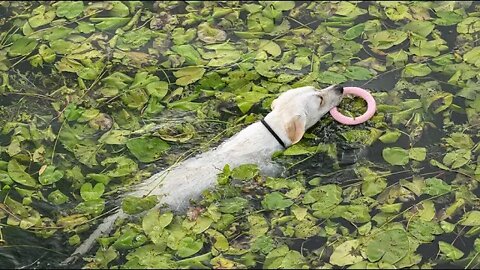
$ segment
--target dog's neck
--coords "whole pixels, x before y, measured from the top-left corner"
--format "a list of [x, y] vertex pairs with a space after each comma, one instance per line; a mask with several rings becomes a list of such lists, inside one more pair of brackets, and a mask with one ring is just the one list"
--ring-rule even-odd
[[[270, 112], [270, 113], [266, 115], [264, 119], [271, 128], [283, 142], [284, 143], [286, 148], [287, 148], [292, 145], [292, 143], [288, 136], [285, 128], [286, 124], [284, 121], [285, 121], [280, 115], [275, 112]], [[272, 139], [275, 140], [275, 139], [272, 134]]]
[[[221, 163], [226, 161], [232, 166], [234, 166], [246, 163], [254, 163], [261, 160], [270, 160], [272, 154], [277, 151], [285, 149], [264, 125], [259, 121], [245, 128], [241, 131], [221, 144], [215, 152], [216, 156], [220, 153], [224, 154], [226, 160], [222, 160]], [[264, 117], [264, 119], [271, 128], [284, 143], [286, 147], [290, 147], [292, 143], [287, 134], [285, 127], [285, 122], [278, 112], [271, 112]]]

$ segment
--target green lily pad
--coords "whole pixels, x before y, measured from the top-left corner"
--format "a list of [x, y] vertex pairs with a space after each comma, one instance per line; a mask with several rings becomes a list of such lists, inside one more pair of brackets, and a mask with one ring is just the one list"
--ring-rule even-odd
[[14, 56], [22, 56], [29, 55], [36, 47], [38, 43], [35, 39], [33, 39], [25, 37], [21, 37], [13, 42], [13, 43], [9, 48], [9, 55]]
[[386, 30], [375, 33], [371, 36], [370, 40], [372, 44], [373, 47], [379, 49], [387, 49], [391, 48], [391, 47], [399, 44], [406, 40], [408, 36], [405, 32], [397, 30], [389, 29], [390, 30]]
[[426, 148], [422, 147], [414, 147], [410, 149], [409, 150], [409, 158], [414, 160], [421, 161], [425, 160], [426, 156]]
[[47, 185], [52, 184], [58, 181], [63, 178], [64, 174], [63, 171], [59, 170], [57, 170], [55, 166], [50, 166], [52, 165], [48, 166], [47, 167], [39, 177], [39, 182], [43, 185]]
[[68, 201], [68, 197], [59, 190], [56, 190], [52, 192], [47, 197], [49, 201], [56, 205], [60, 205]]
[[365, 24], [364, 23], [360, 23], [346, 30], [344, 35], [343, 38], [347, 40], [352, 40], [356, 38], [361, 35], [364, 31], [365, 27]]
[[449, 259], [453, 260], [457, 260], [463, 257], [464, 255], [464, 253], [460, 250], [452, 245], [443, 241], [439, 241], [438, 245], [441, 252], [446, 255]]
[[179, 246], [177, 251], [177, 255], [183, 258], [188, 257], [195, 254], [201, 250], [203, 246], [203, 242], [200, 240], [196, 240], [190, 237], [186, 237], [179, 241]]
[[434, 177], [435, 178], [429, 178], [425, 180], [425, 187], [423, 188], [423, 192], [432, 196], [435, 196], [447, 193], [451, 191], [451, 186], [446, 183], [442, 180]]
[[335, 248], [330, 258], [330, 263], [335, 265], [342, 266], [351, 265], [359, 262], [363, 260], [363, 257], [359, 254], [355, 252], [359, 247], [361, 243], [358, 239], [346, 241], [341, 244]]
[[293, 201], [289, 199], [285, 199], [283, 195], [281, 193], [277, 192], [272, 192], [274, 193], [267, 194], [263, 200], [262, 201], [262, 205], [265, 209], [272, 210], [281, 210], [286, 208], [292, 205]]
[[432, 70], [431, 69], [428, 65], [419, 63], [415, 64], [407, 64], [402, 72], [402, 76], [405, 77], [409, 78], [410, 77], [422, 77], [427, 75], [431, 73]]
[[204, 68], [194, 67], [186, 67], [174, 72], [175, 77], [177, 77], [176, 84], [181, 86], [185, 86], [193, 83], [197, 81], [202, 78], [203, 74], [205, 73], [205, 69]]
[[91, 200], [85, 201], [78, 204], [75, 208], [75, 210], [81, 213], [84, 213], [96, 216], [100, 215], [104, 210], [105, 208], [105, 200], [101, 199], [93, 199]]
[[122, 209], [125, 213], [130, 214], [137, 214], [150, 209], [155, 206], [158, 202], [158, 200], [157, 196], [152, 195], [142, 198], [140, 198], [132, 196], [128, 196], [123, 199], [122, 204]]
[[208, 44], [214, 44], [212, 43], [222, 42], [226, 40], [227, 36], [226, 32], [222, 30], [212, 27], [209, 23], [205, 22], [198, 25], [197, 34], [198, 38]]
[[126, 144], [131, 153], [139, 160], [146, 163], [152, 162], [160, 158], [162, 154], [170, 148], [169, 144], [156, 137], [139, 137], [128, 140]]
[[471, 158], [471, 151], [468, 149], [460, 149], [453, 151], [446, 154], [443, 159], [443, 163], [448, 166], [449, 166], [454, 169], [459, 168], [463, 166], [469, 162]]
[[408, 231], [410, 233], [417, 239], [420, 241], [425, 242], [430, 242], [434, 240], [435, 239], [435, 235], [439, 235], [443, 233], [443, 231], [440, 226], [437, 222], [433, 221], [414, 220], [409, 224]]
[[480, 18], [476, 17], [466, 17], [468, 18], [464, 18], [464, 20], [457, 24], [457, 31], [458, 33], [467, 34], [467, 33], [470, 34], [480, 31]]
[[404, 257], [405, 257], [408, 251], [409, 243], [408, 237], [405, 231], [400, 229], [392, 229], [390, 230], [382, 231], [375, 235], [367, 244], [366, 250], [366, 254], [368, 258], [371, 262], [381, 261], [386, 263], [393, 264], [399, 261]]
[[412, 21], [404, 26], [404, 30], [413, 32], [421, 36], [426, 37], [430, 34], [435, 27], [435, 26], [432, 22], [428, 21]]
[[219, 210], [223, 213], [236, 213], [242, 210], [247, 206], [248, 202], [245, 198], [235, 197], [233, 198], [226, 199], [221, 201], [219, 205]]
[[250, 110], [253, 105], [257, 103], [261, 100], [268, 96], [268, 94], [262, 93], [261, 92], [249, 91], [250, 92], [245, 92], [235, 97], [235, 102], [236, 100], [237, 105], [242, 112], [242, 113], [246, 113]]
[[[53, 10], [48, 10], [50, 11], [43, 12], [34, 16], [30, 17], [28, 20], [29, 26], [31, 26], [33, 28], [37, 28], [41, 26], [45, 25], [51, 22], [52, 22], [55, 17], [55, 11]], [[39, 7], [43, 7], [45, 6], [41, 6]]]
[[387, 148], [383, 149], [382, 154], [383, 158], [389, 163], [393, 165], [405, 165], [408, 163], [409, 159], [409, 151], [399, 147], [394, 147], [390, 148]]
[[31, 177], [28, 173], [25, 172], [26, 167], [20, 164], [14, 159], [13, 159], [8, 162], [8, 173], [11, 179], [16, 182], [23, 185], [30, 187], [36, 187], [37, 185], [37, 181]]
[[255, 164], [243, 164], [233, 169], [231, 173], [231, 177], [242, 180], [249, 180], [258, 175], [259, 171], [258, 166]]
[[119, 177], [126, 176], [138, 170], [138, 165], [131, 159], [121, 156], [117, 157], [104, 159], [101, 163], [104, 166], [112, 164], [116, 164], [115, 168], [107, 172], [107, 175], [111, 177]]
[[94, 186], [93, 187], [91, 183], [85, 183], [81, 186], [80, 190], [80, 194], [82, 198], [86, 201], [91, 201], [100, 199], [100, 198], [103, 194], [105, 190], [105, 188], [104, 184], [100, 183], [98, 183]]
[[77, 17], [81, 14], [83, 13], [84, 5], [82, 1], [64, 1], [56, 3], [56, 15], [59, 17], [64, 17], [68, 19], [72, 19]]
[[96, 28], [102, 31], [105, 31], [119, 28], [123, 26], [129, 22], [131, 18], [111, 17], [107, 17], [103, 18], [90, 18], [90, 22], [91, 21], [94, 23]]
[[480, 211], [475, 210], [465, 213], [460, 222], [461, 225], [468, 226], [479, 226], [480, 224]]
[[379, 137], [379, 140], [383, 142], [384, 143], [392, 143], [396, 142], [401, 135], [402, 134], [398, 131], [387, 131], [385, 134]]

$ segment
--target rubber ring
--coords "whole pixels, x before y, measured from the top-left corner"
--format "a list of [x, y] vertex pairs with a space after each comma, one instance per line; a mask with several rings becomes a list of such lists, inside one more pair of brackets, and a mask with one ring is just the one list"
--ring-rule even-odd
[[354, 118], [346, 116], [340, 113], [337, 109], [337, 107], [332, 108], [330, 111], [331, 116], [337, 121], [343, 124], [348, 125], [357, 125], [363, 123], [367, 121], [375, 114], [376, 110], [376, 103], [372, 95], [367, 91], [361, 88], [357, 87], [344, 87], [343, 95], [352, 95], [357, 96], [363, 99], [367, 102], [367, 111], [362, 115]]

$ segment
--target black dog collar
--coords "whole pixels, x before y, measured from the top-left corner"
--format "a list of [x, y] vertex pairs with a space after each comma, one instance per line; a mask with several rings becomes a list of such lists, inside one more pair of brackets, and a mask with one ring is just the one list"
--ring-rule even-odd
[[266, 122], [263, 118], [261, 121], [261, 122], [266, 128], [275, 138], [278, 142], [279, 144], [283, 146], [283, 148], [287, 148], [286, 147], [284, 143], [280, 138], [272, 129]]

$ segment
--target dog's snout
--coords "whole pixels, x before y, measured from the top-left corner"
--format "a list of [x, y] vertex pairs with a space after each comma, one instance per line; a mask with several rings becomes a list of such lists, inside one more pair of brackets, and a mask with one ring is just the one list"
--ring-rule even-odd
[[343, 89], [345, 88], [341, 85], [336, 85], [333, 90], [337, 92], [339, 94], [343, 94]]

